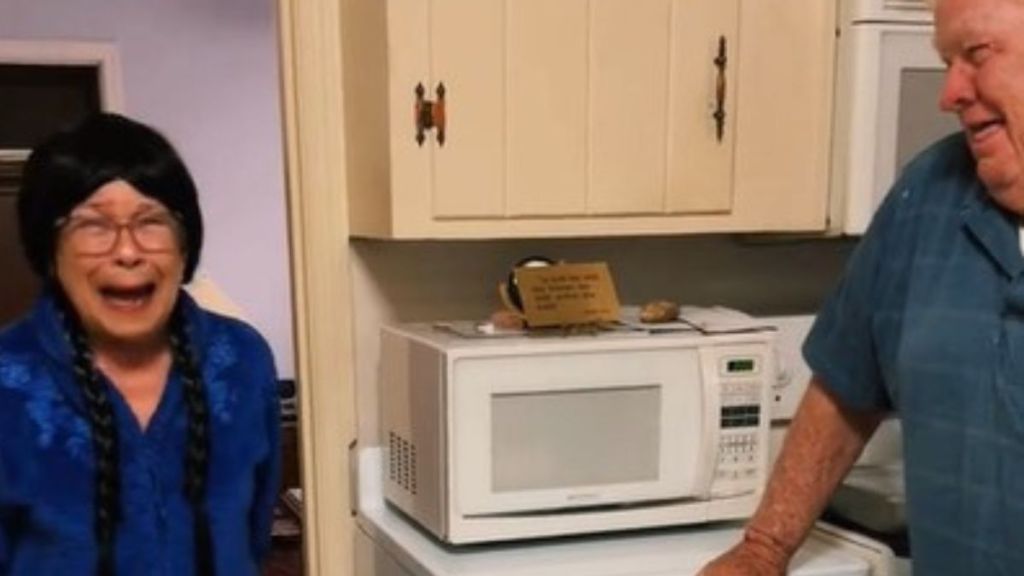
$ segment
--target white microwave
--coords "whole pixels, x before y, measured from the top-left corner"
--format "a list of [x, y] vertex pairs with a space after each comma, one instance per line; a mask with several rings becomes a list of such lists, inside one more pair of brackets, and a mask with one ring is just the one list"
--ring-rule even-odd
[[839, 34], [837, 50], [838, 60], [832, 165], [833, 222], [841, 223], [841, 231], [851, 234], [863, 233], [877, 207], [900, 171], [911, 158], [935, 140], [960, 128], [955, 116], [940, 111], [938, 103], [945, 76], [945, 67], [932, 45], [933, 29], [931, 12], [924, 0], [841, 0]]
[[467, 338], [426, 325], [383, 327], [381, 361], [381, 435], [384, 452], [383, 479], [385, 500], [444, 542], [456, 544], [642, 528], [749, 517], [759, 501], [767, 477], [770, 391], [776, 376], [772, 331], [706, 336], [691, 333], [651, 335], [617, 333], [560, 337]]

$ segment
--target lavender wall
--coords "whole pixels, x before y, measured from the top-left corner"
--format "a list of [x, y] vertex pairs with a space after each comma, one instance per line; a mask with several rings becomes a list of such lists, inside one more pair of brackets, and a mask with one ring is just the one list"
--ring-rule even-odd
[[273, 0], [91, 0], [84, 2], [61, 0], [0, 0], [0, 39], [17, 40], [101, 41], [114, 44], [120, 57], [125, 113], [157, 127], [175, 143], [199, 184], [208, 232], [199, 272], [217, 283], [271, 342], [281, 377], [293, 376], [292, 320], [288, 262], [275, 9]]

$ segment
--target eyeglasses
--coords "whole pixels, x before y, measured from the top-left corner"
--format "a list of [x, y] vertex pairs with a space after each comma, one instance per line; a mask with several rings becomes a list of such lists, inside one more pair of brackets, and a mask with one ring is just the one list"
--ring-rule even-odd
[[178, 221], [171, 213], [164, 211], [157, 211], [135, 216], [126, 222], [121, 223], [103, 215], [72, 215], [57, 222], [57, 227], [64, 230], [67, 240], [76, 253], [87, 256], [102, 256], [111, 253], [119, 242], [122, 229], [127, 229], [135, 245], [140, 251], [152, 253], [167, 252], [177, 249], [179, 245], [180, 230]]

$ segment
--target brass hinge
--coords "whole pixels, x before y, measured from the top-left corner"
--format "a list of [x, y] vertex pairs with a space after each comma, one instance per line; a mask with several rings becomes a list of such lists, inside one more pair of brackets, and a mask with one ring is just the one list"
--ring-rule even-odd
[[426, 91], [422, 83], [418, 83], [415, 89], [416, 100], [414, 113], [415, 117], [416, 133], [415, 139], [421, 147], [426, 139], [425, 132], [431, 129], [436, 129], [436, 139], [439, 145], [443, 147], [445, 140], [445, 127], [446, 123], [445, 112], [445, 96], [446, 90], [443, 83], [439, 83], [435, 90], [436, 100], [432, 101], [425, 99]]

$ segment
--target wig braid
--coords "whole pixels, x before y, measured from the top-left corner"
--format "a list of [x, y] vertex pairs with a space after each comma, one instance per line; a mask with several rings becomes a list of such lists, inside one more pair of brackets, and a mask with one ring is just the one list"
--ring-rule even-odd
[[200, 576], [214, 576], [212, 539], [205, 501], [209, 454], [209, 418], [202, 377], [190, 340], [179, 302], [172, 316], [170, 341], [175, 365], [182, 376], [185, 400], [188, 412], [188, 419], [185, 476], [185, 494], [193, 508], [196, 574]]
[[77, 381], [85, 397], [93, 444], [95, 467], [95, 497], [94, 528], [98, 545], [97, 572], [98, 576], [114, 576], [114, 555], [116, 530], [120, 515], [120, 483], [118, 431], [111, 401], [95, 367], [93, 354], [78, 320], [67, 303], [61, 300], [62, 315], [68, 339], [73, 348], [73, 367]]

